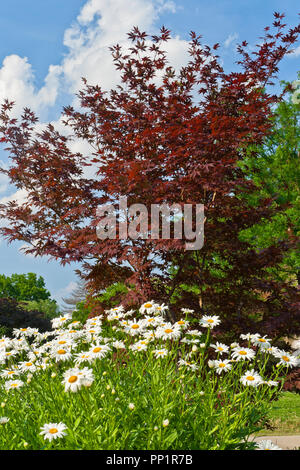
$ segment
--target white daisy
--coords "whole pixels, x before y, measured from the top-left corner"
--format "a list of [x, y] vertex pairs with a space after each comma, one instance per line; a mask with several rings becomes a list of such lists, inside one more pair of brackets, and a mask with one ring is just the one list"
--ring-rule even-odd
[[216, 342], [216, 344], [211, 344], [211, 347], [215, 349], [215, 351], [221, 355], [224, 353], [227, 353], [229, 351], [229, 347], [226, 345], [222, 343]]
[[94, 359], [94, 357], [90, 354], [86, 352], [81, 352], [83, 353], [77, 353], [74, 355], [75, 359], [75, 363], [80, 365], [81, 364], [85, 362], [91, 363]]
[[112, 346], [116, 349], [125, 349], [126, 347], [124, 342], [122, 341], [117, 340], [113, 342], [112, 341]]
[[234, 347], [232, 353], [232, 358], [238, 361], [241, 360], [250, 360], [254, 358], [255, 357], [255, 353], [252, 349], [248, 348], [238, 347]]
[[66, 434], [65, 430], [67, 429], [65, 424], [61, 422], [59, 423], [51, 423], [45, 424], [40, 428], [41, 430], [40, 435], [43, 435], [45, 440], [47, 439], [51, 442], [54, 439], [64, 437]]
[[221, 374], [223, 371], [225, 372], [229, 371], [232, 367], [229, 360], [215, 360], [214, 363], [214, 367], [216, 371], [217, 374]]
[[131, 334], [129, 335], [133, 336], [140, 334], [143, 331], [145, 327], [143, 321], [138, 321], [135, 319], [131, 320], [133, 321], [129, 320], [125, 326], [125, 332]]
[[287, 367], [296, 367], [299, 363], [300, 361], [294, 356], [284, 351], [280, 350], [279, 350], [273, 354], [275, 357], [280, 359], [279, 364], [285, 365]]
[[210, 316], [206, 315], [202, 317], [202, 318], [199, 322], [202, 327], [210, 328], [211, 329], [218, 325], [221, 322], [218, 316]]
[[7, 423], [8, 421], [9, 423], [10, 418], [6, 417], [1, 417], [0, 420], [0, 424], [3, 425]]
[[168, 322], [163, 326], [159, 326], [156, 331], [155, 334], [157, 338], [162, 338], [160, 339], [166, 340], [170, 339], [170, 340], [174, 339], [175, 340], [180, 338], [181, 332], [180, 328], [176, 326], [174, 326], [170, 323]]
[[17, 389], [23, 386], [24, 384], [24, 382], [20, 380], [7, 380], [4, 385], [6, 391]]
[[190, 363], [192, 362], [187, 361], [184, 359], [180, 359], [178, 362], [178, 364], [180, 367], [185, 366], [190, 369], [194, 371], [198, 369], [198, 366], [194, 363]]
[[152, 351], [156, 358], [160, 358], [161, 357], [163, 358], [167, 356], [169, 352], [168, 350], [163, 348], [164, 349], [157, 349]]
[[64, 379], [62, 383], [65, 387], [65, 391], [77, 392], [83, 386], [91, 385], [94, 379], [93, 372], [91, 369], [85, 368], [81, 370], [77, 368], [73, 368], [68, 370], [64, 374]]
[[55, 359], [56, 363], [57, 362], [63, 361], [62, 362], [70, 360], [72, 358], [72, 354], [70, 350], [70, 349], [65, 348], [62, 347], [55, 349], [50, 353], [51, 357]]
[[256, 449], [259, 450], [281, 450], [283, 449], [273, 443], [271, 440], [261, 440], [260, 442], [256, 443]]
[[261, 337], [262, 336], [258, 336], [256, 337], [251, 339], [251, 343], [255, 346], [258, 346], [262, 348], [267, 348], [271, 346], [271, 340], [267, 338], [265, 337], [267, 336]]
[[245, 373], [240, 379], [243, 385], [248, 386], [256, 387], [264, 382], [261, 376], [252, 369], [245, 372]]
[[19, 370], [22, 372], [27, 372], [27, 371], [32, 373], [36, 371], [36, 366], [34, 362], [29, 361], [25, 361], [18, 364]]
[[88, 354], [90, 354], [92, 358], [96, 359], [97, 358], [101, 358], [105, 357], [110, 350], [109, 346], [105, 344], [101, 344], [98, 343], [94, 344], [93, 344], [88, 352]]
[[189, 326], [189, 322], [183, 319], [181, 319], [174, 324], [181, 328], [184, 329], [185, 329]]

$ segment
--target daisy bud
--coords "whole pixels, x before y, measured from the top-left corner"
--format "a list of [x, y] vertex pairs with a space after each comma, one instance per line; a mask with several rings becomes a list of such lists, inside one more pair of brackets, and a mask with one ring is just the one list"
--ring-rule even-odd
[[104, 398], [105, 395], [103, 394], [101, 394], [101, 398]]
[[205, 343], [200, 343], [199, 347], [200, 345], [200, 348], [205, 348]]
[[106, 388], [108, 391], [110, 389], [110, 385], [107, 385]]
[[1, 408], [4, 408], [6, 405], [3, 401], [1, 404]]
[[115, 389], [112, 389], [111, 393], [113, 394], [117, 393], [115, 391]]
[[23, 444], [24, 447], [27, 447], [28, 445], [27, 441], [26, 443], [25, 441]]
[[169, 420], [167, 419], [165, 419], [162, 424], [164, 426], [162, 427], [167, 427], [169, 424]]
[[105, 370], [102, 375], [104, 376], [108, 374], [107, 373]]
[[57, 374], [53, 372], [51, 375], [51, 378], [55, 378]]
[[132, 403], [131, 402], [128, 406], [130, 410], [133, 410], [135, 407], [136, 406]]
[[192, 350], [194, 352], [196, 352], [198, 349], [199, 348], [195, 345], [193, 345]]
[[158, 430], [158, 426], [154, 426], [154, 431], [157, 431]]

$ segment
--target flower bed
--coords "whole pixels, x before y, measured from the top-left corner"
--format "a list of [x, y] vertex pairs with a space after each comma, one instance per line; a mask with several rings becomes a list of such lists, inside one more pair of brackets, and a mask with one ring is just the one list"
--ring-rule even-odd
[[166, 306], [146, 302], [138, 311], [127, 311], [121, 306], [106, 312], [106, 317], [100, 315], [90, 319], [83, 325], [68, 315], [53, 319], [53, 331], [42, 333], [32, 328], [15, 329], [13, 338], [1, 337], [0, 342], [1, 407], [0, 449], [90, 449], [137, 450], [172, 449], [181, 450], [204, 449], [254, 449], [257, 444], [249, 439], [251, 434], [263, 428], [266, 420], [270, 401], [278, 395], [286, 370], [298, 364], [299, 360], [286, 352], [273, 347], [270, 340], [257, 334], [241, 334], [240, 343], [226, 345], [212, 338], [212, 329], [221, 322], [217, 316], [205, 316], [199, 321], [189, 318], [190, 311], [182, 309], [182, 320], [172, 323], [165, 320], [164, 313]]

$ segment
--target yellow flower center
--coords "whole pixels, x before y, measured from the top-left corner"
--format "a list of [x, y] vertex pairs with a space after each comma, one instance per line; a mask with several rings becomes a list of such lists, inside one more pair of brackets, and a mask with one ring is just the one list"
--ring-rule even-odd
[[69, 377], [68, 381], [69, 383], [73, 383], [77, 381], [78, 379], [78, 377], [76, 376], [72, 376], [70, 377]]
[[221, 363], [220, 362], [219, 367], [225, 367], [225, 363]]
[[246, 380], [251, 381], [255, 380], [254, 379], [254, 377], [252, 376], [248, 376], [247, 375]]
[[29, 363], [24, 364], [29, 367], [33, 365], [30, 361]]
[[63, 345], [61, 344], [66, 344], [66, 341], [62, 340], [61, 341], [60, 340], [58, 344]]
[[177, 322], [179, 323], [177, 324], [181, 325], [185, 324], [185, 321], [181, 320]]
[[66, 351], [63, 349], [61, 349], [57, 351], [59, 355], [60, 354], [61, 355], [66, 354]]
[[93, 352], [96, 353], [100, 352], [102, 349], [101, 347], [97, 347], [93, 349]]
[[258, 341], [264, 343], [262, 342], [266, 342], [267, 341], [263, 338], [259, 338]]
[[152, 306], [152, 304], [151, 303], [147, 303], [143, 306], [146, 308], [151, 308]]
[[166, 334], [167, 333], [168, 334], [173, 332], [173, 330], [171, 329], [166, 329], [164, 330]]
[[130, 327], [133, 329], [138, 329], [139, 327], [139, 325], [138, 324], [134, 324]]
[[238, 352], [240, 353], [238, 354], [243, 355], [247, 355], [247, 352], [243, 350]]
[[291, 361], [290, 360], [289, 357], [285, 356], [282, 356], [282, 359], [287, 362]]
[[214, 323], [214, 320], [212, 319], [208, 319], [207, 322], [210, 323]]
[[55, 428], [51, 428], [50, 430], [49, 428], [49, 433], [51, 434], [55, 434], [59, 431]]

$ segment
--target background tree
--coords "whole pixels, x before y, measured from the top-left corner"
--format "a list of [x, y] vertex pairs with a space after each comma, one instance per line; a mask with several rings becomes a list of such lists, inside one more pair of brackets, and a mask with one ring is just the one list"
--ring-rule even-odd
[[39, 329], [39, 331], [43, 332], [52, 330], [52, 327], [50, 319], [45, 317], [44, 313], [40, 311], [34, 310], [29, 311], [23, 308], [19, 302], [14, 299], [10, 298], [0, 298], [0, 334], [5, 335], [12, 336], [13, 328], [23, 328], [30, 327]]
[[59, 316], [60, 312], [60, 309], [57, 303], [54, 299], [39, 299], [41, 300], [28, 301], [24, 301], [20, 302], [21, 306], [25, 309], [23, 310], [32, 311], [37, 311], [42, 312], [45, 316], [47, 318], [53, 318]]
[[[2, 141], [6, 142], [12, 163], [8, 170], [2, 170], [16, 187], [26, 189], [28, 197], [23, 204], [13, 201], [0, 205], [0, 215], [9, 220], [11, 226], [1, 229], [8, 241], [23, 240], [32, 246], [26, 251], [35, 255], [45, 255], [61, 260], [62, 264], [78, 261], [84, 264], [80, 274], [88, 281], [89, 287], [98, 293], [113, 283], [125, 283], [128, 290], [122, 303], [133, 305], [150, 298], [167, 302], [176, 301], [174, 311], [184, 305], [222, 315], [224, 328], [234, 325], [236, 329], [255, 327], [250, 315], [265, 307], [260, 292], [271, 292], [273, 317], [287, 311], [293, 320], [294, 291], [289, 286], [269, 279], [268, 269], [282, 262], [284, 254], [295, 242], [276, 243], [258, 253], [247, 241], [239, 239], [239, 232], [273, 216], [274, 210], [271, 199], [263, 201], [259, 207], [252, 208], [246, 198], [240, 198], [240, 191], [251, 193], [256, 187], [237, 165], [248, 147], [261, 144], [271, 130], [272, 105], [281, 98], [266, 91], [276, 76], [278, 64], [298, 38], [300, 25], [285, 33], [284, 16], [275, 12], [274, 33], [267, 27], [256, 51], [249, 55], [246, 41], [239, 46], [241, 72], [224, 73], [216, 54], [218, 43], [211, 47], [201, 44], [199, 37], [192, 31], [189, 50], [190, 62], [177, 73], [169, 66], [163, 45], [170, 37], [170, 32], [163, 27], [159, 36], [150, 37], [135, 27], [129, 36], [133, 43], [129, 52], [123, 52], [118, 44], [111, 49], [114, 62], [121, 75], [122, 85], [107, 93], [97, 86], [90, 86], [84, 80], [84, 88], [79, 94], [81, 110], [77, 111], [70, 107], [64, 108], [64, 122], [70, 132], [69, 136], [62, 135], [50, 125], [42, 132], [36, 132], [37, 118], [29, 109], [25, 109], [20, 122], [9, 116], [13, 103], [5, 102], [0, 116]], [[202, 250], [194, 252], [185, 249], [186, 240], [121, 239], [118, 231], [114, 240], [99, 240], [96, 235], [96, 210], [99, 205], [117, 202], [122, 195], [128, 197], [128, 205], [143, 203], [150, 212], [151, 204], [205, 204], [205, 243]], [[90, 144], [91, 152], [84, 155], [71, 152], [69, 145], [76, 137]], [[84, 170], [93, 164], [95, 169], [94, 177], [87, 177]], [[190, 292], [178, 290], [183, 283], [190, 286]]]
[[[297, 80], [292, 83], [283, 82], [281, 86], [288, 87], [289, 92], [286, 99], [278, 104], [271, 119], [272, 123], [272, 132], [264, 141], [261, 146], [249, 149], [245, 156], [239, 165], [247, 176], [255, 183], [257, 189], [251, 196], [251, 206], [259, 205], [264, 198], [272, 198], [275, 210], [274, 214], [270, 219], [252, 227], [242, 233], [242, 237], [259, 250], [272, 245], [276, 241], [289, 240], [292, 236], [299, 241], [300, 199], [300, 103], [293, 102], [293, 97], [295, 93], [294, 87]], [[299, 285], [300, 267], [300, 256], [299, 243], [296, 248], [287, 252], [282, 262], [272, 274], [280, 280], [294, 279]]]
[[62, 307], [62, 311], [65, 313], [72, 313], [79, 302], [84, 302], [88, 295], [88, 289], [86, 288], [86, 284], [81, 278], [77, 283], [75, 287], [70, 294], [69, 297], [63, 298], [62, 299], [62, 300], [66, 305]]

